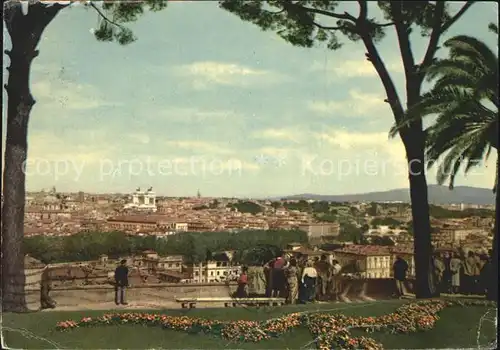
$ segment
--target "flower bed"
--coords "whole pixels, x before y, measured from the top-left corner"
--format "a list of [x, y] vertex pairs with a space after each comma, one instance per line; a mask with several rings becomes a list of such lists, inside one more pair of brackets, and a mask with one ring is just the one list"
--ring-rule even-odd
[[383, 345], [367, 337], [352, 337], [349, 329], [362, 329], [368, 332], [382, 331], [394, 333], [411, 333], [432, 329], [439, 318], [438, 313], [446, 307], [459, 306], [478, 306], [497, 305], [488, 301], [434, 300], [427, 300], [404, 304], [393, 313], [375, 317], [352, 317], [341, 314], [313, 314], [293, 313], [274, 319], [262, 322], [254, 321], [223, 321], [194, 318], [186, 316], [171, 316], [159, 314], [141, 313], [122, 313], [108, 314], [95, 318], [86, 317], [78, 321], [65, 321], [57, 323], [57, 329], [63, 331], [77, 328], [107, 325], [117, 325], [134, 324], [146, 326], [158, 326], [167, 329], [195, 333], [201, 333], [221, 337], [232, 342], [257, 342], [279, 336], [297, 327], [303, 326], [308, 328], [315, 339], [318, 348], [323, 350], [334, 349], [383, 349]]

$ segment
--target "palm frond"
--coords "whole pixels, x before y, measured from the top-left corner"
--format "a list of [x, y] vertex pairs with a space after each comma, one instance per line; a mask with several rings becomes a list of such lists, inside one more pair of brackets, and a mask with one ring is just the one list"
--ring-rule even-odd
[[[427, 80], [435, 83], [430, 91], [422, 95], [421, 101], [407, 110], [403, 119], [394, 125], [389, 132], [389, 136], [393, 137], [403, 128], [408, 126], [415, 121], [431, 115], [437, 115], [435, 122], [424, 131], [426, 139], [425, 153], [427, 161], [427, 169], [437, 165], [437, 180], [440, 185], [447, 181], [452, 189], [455, 179], [462, 166], [466, 175], [474, 166], [480, 166], [483, 159], [488, 159], [492, 148], [498, 149], [498, 104], [499, 100], [498, 81], [498, 57], [485, 43], [473, 37], [460, 35], [447, 40], [444, 45], [449, 49], [448, 58], [435, 61], [425, 72]], [[486, 106], [484, 101], [490, 101], [496, 107], [496, 111]]]

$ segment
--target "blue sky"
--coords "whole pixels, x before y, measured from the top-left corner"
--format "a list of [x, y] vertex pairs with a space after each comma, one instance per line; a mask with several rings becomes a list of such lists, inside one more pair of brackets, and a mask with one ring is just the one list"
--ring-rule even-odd
[[[29, 136], [28, 191], [55, 186], [61, 191], [128, 192], [139, 186], [153, 186], [159, 194], [176, 196], [195, 195], [199, 188], [202, 195], [256, 197], [307, 193], [334, 194], [366, 192], [408, 187], [403, 146], [399, 138], [388, 140], [388, 132], [394, 118], [385, 102], [383, 88], [373, 68], [365, 59], [362, 43], [345, 43], [341, 50], [333, 52], [321, 47], [310, 49], [293, 47], [271, 32], [265, 32], [218, 8], [216, 2], [173, 2], [162, 12], [146, 14], [130, 26], [139, 40], [125, 47], [96, 41], [91, 32], [98, 25], [97, 13], [78, 5], [63, 10], [48, 27], [39, 46], [40, 54], [33, 63], [31, 84], [36, 103], [31, 116]], [[496, 38], [487, 31], [487, 23], [498, 21], [498, 8], [495, 2], [477, 3], [445, 37], [466, 33], [478, 37], [495, 46]], [[379, 48], [404, 101], [402, 69], [394, 34], [392, 27]], [[457, 185], [491, 187], [494, 179], [494, 154], [488, 165], [456, 180]], [[413, 46], [416, 57], [422, 58], [425, 41], [416, 37]], [[428, 181], [435, 184], [435, 171], [429, 171]], [[10, 45], [4, 31], [6, 47]]]

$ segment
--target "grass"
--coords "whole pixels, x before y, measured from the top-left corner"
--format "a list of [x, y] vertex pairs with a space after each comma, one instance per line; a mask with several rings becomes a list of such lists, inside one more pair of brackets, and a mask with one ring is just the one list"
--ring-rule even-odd
[[[24, 349], [69, 348], [89, 349], [104, 348], [135, 349], [153, 348], [174, 349], [217, 349], [221, 348], [258, 349], [298, 349], [311, 342], [312, 338], [308, 330], [304, 328], [298, 328], [286, 335], [259, 343], [230, 344], [226, 341], [206, 335], [196, 335], [158, 328], [138, 326], [107, 326], [72, 330], [68, 332], [60, 332], [55, 329], [56, 322], [72, 319], [77, 320], [89, 316], [98, 316], [110, 311], [52, 311], [28, 314], [4, 314], [2, 334], [6, 345], [11, 348]], [[487, 311], [487, 307], [468, 307], [447, 308], [440, 313], [441, 318], [434, 329], [423, 333], [405, 335], [377, 333], [367, 335], [381, 342], [388, 349], [466, 348], [477, 347], [478, 327], [481, 318]], [[245, 309], [241, 308], [222, 309], [164, 310], [132, 310], [132, 312], [142, 312], [163, 313], [171, 315], [183, 315], [224, 320], [265, 320], [293, 312], [306, 312], [341, 313], [353, 316], [376, 316], [390, 313], [406, 301], [393, 300], [389, 301], [360, 304], [323, 304], [290, 306], [278, 308]], [[484, 345], [495, 338], [496, 331], [493, 323], [484, 321], [479, 342]], [[315, 348], [313, 343], [307, 348]], [[490, 319], [495, 315], [491, 314]]]

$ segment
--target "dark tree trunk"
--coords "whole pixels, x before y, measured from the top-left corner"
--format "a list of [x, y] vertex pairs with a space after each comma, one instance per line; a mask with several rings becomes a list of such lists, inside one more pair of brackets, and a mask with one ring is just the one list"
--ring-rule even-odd
[[409, 179], [410, 195], [412, 206], [412, 212], [414, 236], [414, 253], [416, 277], [416, 283], [415, 290], [417, 298], [429, 298], [435, 296], [436, 290], [435, 281], [432, 275], [431, 262], [432, 250], [430, 230], [430, 224], [427, 183], [425, 175], [425, 165], [424, 148], [422, 142], [408, 141], [405, 142], [406, 151], [409, 164]]
[[25, 176], [24, 168], [27, 155], [27, 143], [29, 115], [35, 102], [30, 92], [29, 81], [31, 62], [38, 54], [36, 47], [40, 39], [42, 32], [63, 6], [57, 4], [48, 7], [39, 3], [29, 6], [29, 11], [27, 15], [23, 15], [20, 3], [4, 3], [4, 19], [11, 39], [12, 49], [4, 52], [9, 56], [10, 60], [8, 83], [5, 87], [8, 96], [7, 111], [7, 128], [5, 150], [5, 166], [3, 176], [3, 184], [4, 204], [2, 210], [2, 240], [1, 245], [2, 263], [1, 270], [2, 292], [2, 311], [7, 312], [22, 312], [27, 310], [24, 288], [25, 284], [24, 265], [24, 256], [22, 249], [24, 234]]
[[[416, 121], [399, 132], [406, 151], [409, 169], [409, 182], [414, 235], [414, 254], [416, 279], [415, 292], [417, 298], [431, 298], [436, 289], [434, 279], [431, 273], [431, 257], [432, 253], [430, 219], [429, 215], [428, 192], [425, 171], [425, 138], [422, 121]], [[403, 119], [405, 113], [393, 82], [371, 38], [365, 34], [363, 41], [367, 50], [366, 56], [373, 65], [380, 77], [387, 95], [387, 102], [390, 106], [397, 123]], [[420, 91], [423, 78], [408, 71], [406, 75], [407, 107], [409, 108], [420, 100]]]

